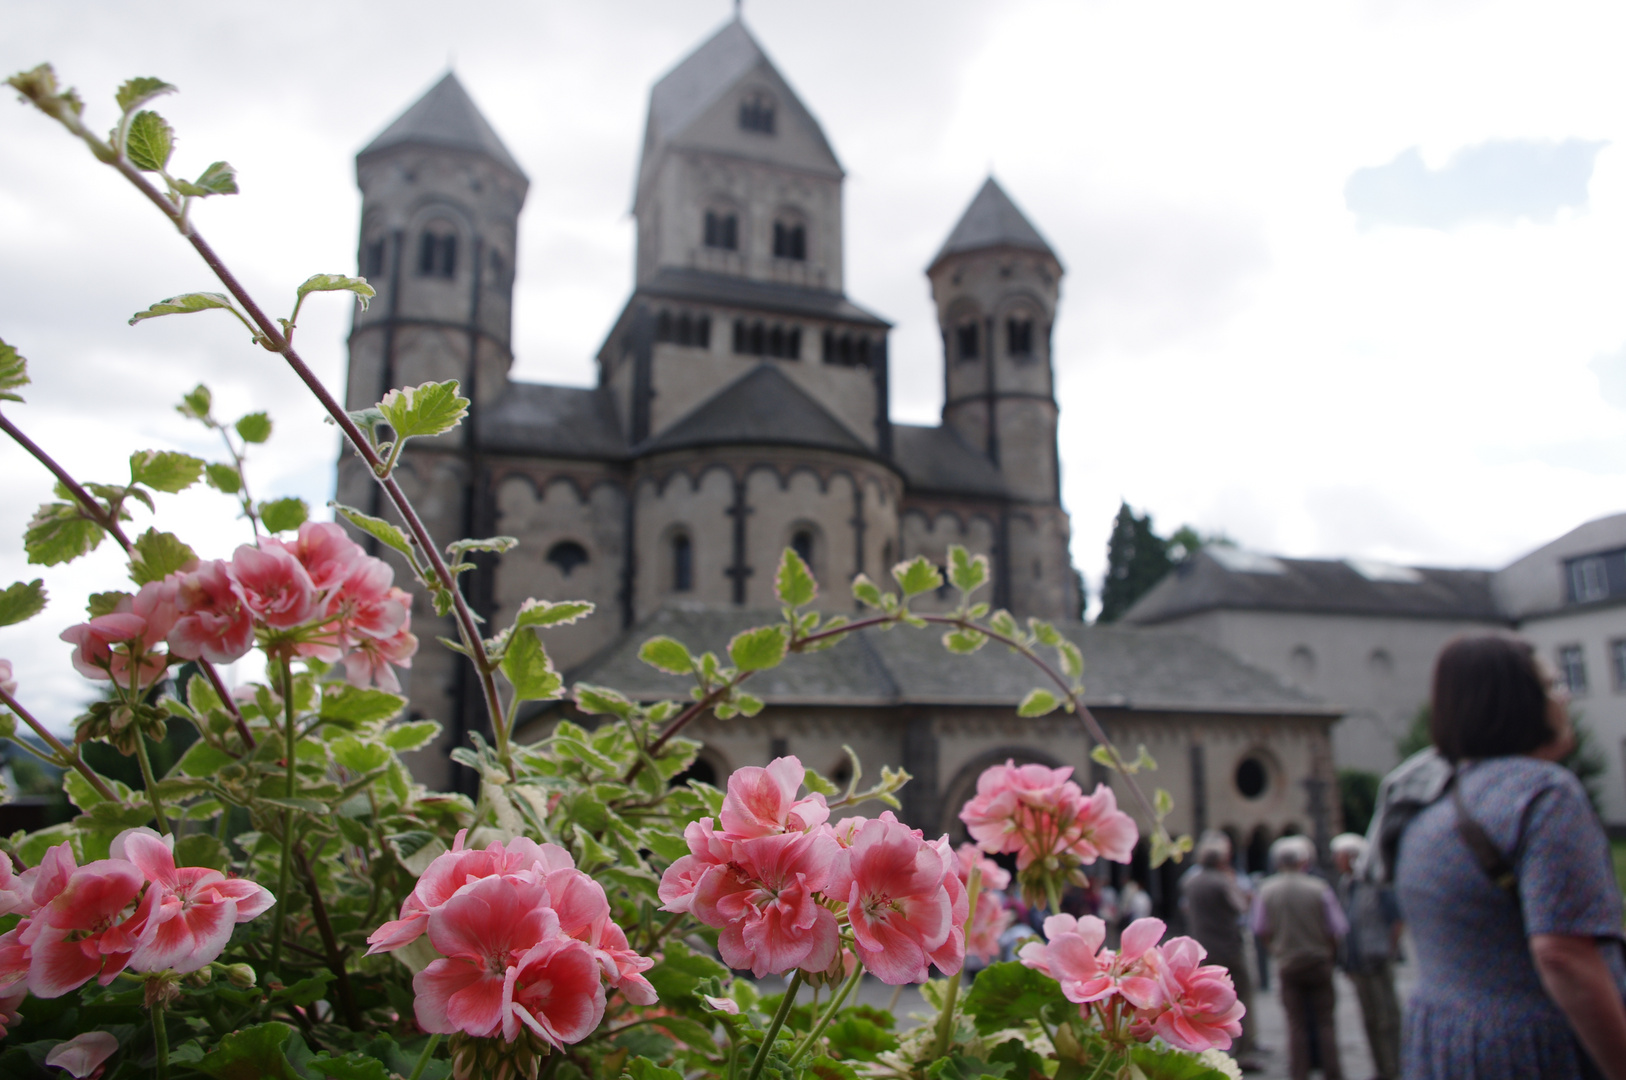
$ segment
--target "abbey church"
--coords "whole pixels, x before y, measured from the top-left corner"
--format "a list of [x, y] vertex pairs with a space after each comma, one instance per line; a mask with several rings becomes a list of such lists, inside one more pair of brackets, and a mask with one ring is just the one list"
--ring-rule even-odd
[[[515, 381], [508, 375], [517, 225], [529, 184], [521, 165], [450, 73], [359, 152], [356, 169], [363, 199], [358, 261], [379, 296], [353, 323], [347, 405], [364, 409], [393, 387], [457, 378], [474, 404], [462, 428], [407, 450], [400, 477], [436, 537], [514, 535], [521, 545], [471, 575], [471, 600], [498, 627], [529, 597], [591, 599], [595, 616], [546, 635], [549, 652], [566, 675], [652, 697], [686, 697], [685, 685], [636, 662], [637, 644], [658, 632], [719, 652], [733, 633], [771, 618], [778, 553], [791, 546], [813, 566], [827, 611], [852, 611], [849, 583], [860, 572], [882, 581], [893, 563], [920, 555], [940, 564], [954, 542], [991, 556], [994, 605], [1059, 623], [1085, 650], [1089, 698], [1116, 740], [1146, 744], [1164, 766], [1157, 781], [1176, 797], [1176, 828], [1227, 827], [1245, 848], [1291, 829], [1322, 832], [1335, 826], [1329, 729], [1338, 712], [1195, 637], [1085, 626], [1060, 489], [1052, 332], [1065, 267], [1041, 233], [992, 177], [984, 182], [925, 269], [943, 340], [943, 421], [933, 428], [893, 423], [888, 412], [888, 321], [844, 292], [843, 166], [816, 119], [737, 17], [653, 84], [635, 185], [635, 287], [599, 347], [597, 386], [578, 388]], [[850, 743], [871, 770], [888, 763], [911, 771], [904, 816], [930, 833], [949, 829], [979, 770], [1005, 757], [1072, 765], [1089, 780], [1088, 744], [1073, 717], [1017, 718], [1013, 706], [1034, 681], [1004, 649], [951, 657], [932, 634], [906, 630], [854, 637], [829, 652], [792, 660], [752, 685], [769, 706], [754, 719], [705, 720], [690, 731], [707, 744], [698, 769], [710, 779], [789, 751], [820, 770], [837, 770]], [[478, 691], [459, 657], [429, 643], [444, 630], [420, 597], [413, 627], [425, 643], [409, 676], [413, 711], [446, 725], [446, 742], [414, 765], [426, 783], [456, 784], [444, 752], [483, 727]], [[349, 456], [339, 464], [338, 501], [383, 513], [367, 472]], [[1246, 793], [1232, 779], [1262, 776]]]

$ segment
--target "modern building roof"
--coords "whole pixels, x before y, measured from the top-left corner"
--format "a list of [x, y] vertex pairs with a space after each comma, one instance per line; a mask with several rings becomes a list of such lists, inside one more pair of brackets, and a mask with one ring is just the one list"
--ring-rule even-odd
[[1008, 494], [1003, 477], [987, 457], [970, 447], [950, 428], [894, 424], [892, 428], [894, 459], [912, 489], [933, 493], [992, 497], [999, 498]]
[[1037, 251], [1056, 259], [1055, 253], [1037, 230], [993, 177], [989, 176], [956, 225], [931, 263], [932, 268], [952, 254], [998, 247], [1012, 247]]
[[[1511, 618], [1522, 619], [1548, 616], [1603, 605], [1617, 605], [1626, 600], [1626, 581], [1620, 577], [1626, 567], [1619, 555], [1626, 546], [1626, 512], [1588, 521], [1509, 564], [1494, 574], [1494, 589], [1500, 606]], [[1575, 596], [1567, 569], [1573, 559], [1608, 555], [1597, 595], [1584, 600]]]
[[873, 456], [873, 451], [772, 363], [765, 361], [656, 435], [633, 449], [638, 455], [678, 449], [740, 444], [809, 447]]
[[566, 387], [511, 381], [499, 401], [476, 413], [477, 437], [484, 450], [580, 459], [617, 460], [625, 458], [628, 449], [610, 393], [599, 389]]
[[[828, 650], [797, 656], [751, 679], [749, 691], [772, 705], [894, 706], [902, 704], [992, 706], [1012, 709], [1042, 678], [1033, 666], [1004, 649], [990, 646], [966, 657], [946, 652], [938, 629], [917, 630], [902, 626], [889, 632], [859, 631]], [[1080, 646], [1085, 658], [1086, 703], [1091, 706], [1156, 711], [1324, 716], [1337, 712], [1315, 698], [1193, 636], [1063, 622], [1057, 629]], [[636, 658], [642, 642], [655, 635], [673, 636], [696, 653], [707, 650], [723, 654], [730, 637], [746, 629], [778, 621], [777, 612], [664, 608], [570, 675], [574, 680], [611, 685], [639, 699], [687, 698], [693, 679], [665, 675]]]
[[524, 179], [525, 174], [454, 74], [449, 72], [360, 152], [357, 160], [398, 145], [418, 145], [482, 154]]
[[1392, 566], [1358, 561], [1291, 559], [1221, 548], [1205, 548], [1164, 577], [1123, 616], [1124, 623], [1153, 625], [1211, 610], [1241, 610], [1450, 619], [1505, 622], [1491, 592], [1491, 571]]
[[667, 268], [661, 270], [639, 288], [630, 304], [640, 296], [656, 297], [680, 301], [738, 307], [758, 311], [825, 318], [883, 329], [891, 327], [889, 322], [850, 301], [840, 292], [762, 281], [684, 268]]

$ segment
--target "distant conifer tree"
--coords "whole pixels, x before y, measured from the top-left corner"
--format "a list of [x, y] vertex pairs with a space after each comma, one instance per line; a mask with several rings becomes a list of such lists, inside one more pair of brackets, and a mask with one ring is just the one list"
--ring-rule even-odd
[[1102, 605], [1097, 621], [1101, 623], [1113, 623], [1173, 567], [1168, 542], [1156, 535], [1149, 514], [1137, 516], [1127, 502], [1122, 502], [1117, 515], [1108, 548], [1108, 565], [1102, 592]]

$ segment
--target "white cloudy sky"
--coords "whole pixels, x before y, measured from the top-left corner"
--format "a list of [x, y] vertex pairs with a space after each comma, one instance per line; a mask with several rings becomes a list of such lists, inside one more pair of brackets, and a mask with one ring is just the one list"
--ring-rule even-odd
[[[1619, 62], [1623, 9], [1608, 3], [1345, 2], [1211, 3], [748, 0], [746, 20], [823, 124], [847, 169], [847, 277], [852, 297], [894, 320], [893, 415], [931, 423], [940, 405], [940, 354], [923, 268], [991, 165], [1069, 268], [1056, 335], [1065, 477], [1077, 565], [1097, 584], [1118, 499], [1151, 511], [1164, 532], [1183, 522], [1285, 555], [1355, 555], [1443, 565], [1496, 566], [1587, 519], [1626, 508], [1626, 413], [1626, 67]], [[127, 75], [159, 74], [184, 91], [161, 106], [179, 129], [181, 170], [224, 157], [239, 168], [245, 195], [201, 208], [197, 219], [256, 291], [285, 294], [309, 272], [353, 268], [358, 201], [351, 156], [452, 62], [533, 181], [521, 232], [515, 342], [520, 377], [586, 384], [592, 353], [629, 289], [632, 234], [627, 208], [649, 84], [729, 15], [727, 0], [342, 4], [298, 2], [197, 5], [162, 16], [148, 5], [0, 0], [0, 66], [8, 73], [48, 59], [87, 96], [94, 124], [112, 123], [111, 90]], [[212, 283], [162, 220], [50, 123], [0, 100], [0, 336], [30, 356], [37, 384], [14, 416], [84, 477], [117, 479], [132, 447], [211, 448], [167, 408], [196, 381], [210, 382], [227, 410], [270, 409], [281, 426], [253, 476], [260, 494], [327, 499], [337, 442], [288, 373], [222, 316], [125, 326], [128, 314], [159, 298]], [[120, 563], [108, 550], [72, 567], [40, 571], [23, 564], [20, 530], [49, 487], [31, 460], [0, 445], [0, 584], [42, 574], [56, 599], [45, 617], [0, 631], [0, 655], [17, 659], [47, 713], [60, 717], [83, 692], [54, 637], [91, 589], [115, 587]], [[221, 495], [171, 498], [161, 520], [213, 556], [242, 539]], [[332, 299], [302, 319], [301, 346], [330, 383], [341, 377], [348, 312]]]

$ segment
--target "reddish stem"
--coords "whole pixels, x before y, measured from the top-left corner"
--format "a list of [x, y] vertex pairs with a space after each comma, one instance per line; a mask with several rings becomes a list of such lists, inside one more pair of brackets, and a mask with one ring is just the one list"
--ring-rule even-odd
[[110, 802], [118, 803], [119, 799], [98, 774], [85, 765], [76, 751], [71, 750], [34, 717], [10, 694], [0, 687], [0, 701], [18, 716], [56, 752], [61, 760], [71, 766], [83, 776], [100, 795]]

